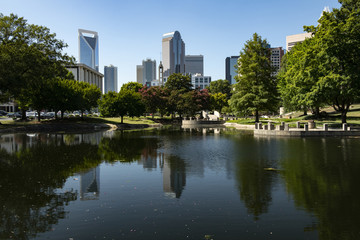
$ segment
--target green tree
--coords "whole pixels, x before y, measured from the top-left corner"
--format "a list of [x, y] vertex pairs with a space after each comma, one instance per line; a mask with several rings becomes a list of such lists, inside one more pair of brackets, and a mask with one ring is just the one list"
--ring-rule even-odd
[[120, 108], [124, 110], [119, 113], [121, 117], [121, 123], [123, 123], [123, 116], [127, 115], [130, 117], [137, 117], [142, 115], [145, 111], [145, 105], [143, 104], [141, 94], [138, 92], [131, 91], [127, 90], [122, 90], [124, 91], [120, 91], [119, 96], [120, 100], [119, 100], [122, 106], [123, 107]]
[[360, 5], [358, 1], [348, 0], [338, 0], [343, 5], [338, 9], [334, 9], [329, 13], [324, 12], [323, 16], [320, 19], [317, 27], [305, 27], [306, 30], [314, 32], [314, 37], [316, 41], [315, 47], [319, 50], [317, 56], [321, 64], [319, 64], [318, 69], [323, 75], [318, 81], [317, 86], [324, 96], [327, 102], [333, 106], [335, 110], [341, 113], [342, 122], [346, 124], [347, 112], [352, 104], [359, 100], [360, 92], [360, 27]]
[[91, 108], [96, 107], [99, 99], [100, 99], [101, 95], [101, 90], [95, 85], [83, 82], [77, 82], [78, 87], [78, 91], [81, 96], [81, 99], [80, 104], [78, 109], [82, 110], [81, 111], [81, 116], [83, 119], [83, 112], [86, 110], [91, 110]]
[[40, 101], [29, 98], [40, 98], [38, 89], [44, 87], [44, 82], [53, 79], [57, 76], [66, 77], [67, 71], [64, 66], [74, 61], [74, 59], [61, 52], [67, 45], [62, 41], [56, 39], [56, 34], [50, 32], [48, 28], [41, 26], [30, 24], [24, 19], [13, 14], [6, 16], [0, 14], [0, 91], [8, 96], [13, 97], [21, 102], [20, 106], [24, 108], [28, 107], [31, 102]]
[[221, 113], [223, 107], [228, 106], [228, 102], [227, 95], [223, 93], [219, 92], [217, 93], [211, 94], [210, 97], [211, 108]]
[[220, 80], [212, 81], [207, 89], [208, 88], [210, 93], [213, 94], [219, 93], [226, 94], [226, 96], [229, 100], [231, 96], [231, 85], [228, 80], [226, 80], [218, 79]]
[[118, 116], [118, 111], [119, 113], [118, 106], [121, 105], [121, 104], [117, 93], [113, 91], [109, 91], [109, 92], [103, 95], [102, 97], [99, 101], [99, 110], [101, 115], [105, 117], [114, 117]]
[[139, 92], [139, 90], [143, 88], [143, 85], [137, 82], [128, 82], [130, 83], [123, 84], [120, 90], [121, 91], [128, 90], [132, 91]]
[[234, 110], [247, 113], [255, 112], [256, 122], [259, 122], [259, 111], [276, 111], [278, 104], [278, 95], [276, 81], [273, 75], [275, 69], [271, 66], [270, 55], [270, 50], [267, 41], [262, 39], [256, 32], [252, 39], [247, 41], [243, 49], [240, 53], [237, 69], [238, 74], [235, 78], [237, 82], [235, 85], [235, 90], [233, 95], [230, 100], [230, 105]]
[[182, 73], [174, 73], [169, 76], [164, 86], [170, 90], [177, 90], [183, 92], [189, 91], [191, 90], [193, 86], [192, 87], [190, 76], [181, 74]]
[[319, 108], [324, 105], [324, 99], [322, 93], [318, 87], [317, 83], [322, 74], [318, 67], [320, 63], [317, 57], [318, 51], [315, 40], [314, 38], [308, 38], [303, 42], [296, 45], [286, 55], [282, 63], [282, 67], [278, 75], [278, 87], [281, 97], [283, 105], [289, 110], [303, 110], [305, 111], [310, 108], [317, 115], [319, 115]]
[[168, 77], [167, 81], [165, 84], [165, 88], [166, 88], [168, 92], [167, 111], [174, 117], [176, 111], [180, 116], [184, 113], [184, 109], [183, 105], [184, 101], [183, 94], [184, 94], [192, 90], [192, 86], [190, 76], [181, 74], [182, 73], [174, 73]]

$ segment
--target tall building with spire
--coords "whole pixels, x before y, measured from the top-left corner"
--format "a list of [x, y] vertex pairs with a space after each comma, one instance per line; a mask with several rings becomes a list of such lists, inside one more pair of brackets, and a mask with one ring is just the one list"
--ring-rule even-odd
[[79, 62], [84, 64], [88, 66], [97, 71], [99, 71], [99, 42], [98, 33], [94, 31], [93, 31], [81, 29], [78, 30], [79, 36], [78, 35], [79, 51]]
[[174, 31], [174, 32], [167, 33], [163, 35], [162, 40], [162, 60], [164, 72], [164, 77], [167, 77], [174, 73], [185, 73], [185, 44], [181, 37], [180, 33], [178, 31]]

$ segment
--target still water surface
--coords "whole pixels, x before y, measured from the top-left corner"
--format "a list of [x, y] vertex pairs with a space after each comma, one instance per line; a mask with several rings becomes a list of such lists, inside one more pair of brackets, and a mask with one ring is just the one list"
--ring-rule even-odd
[[242, 132], [230, 129], [157, 129], [159, 130], [102, 132], [87, 134], [11, 134], [0, 135], [0, 239], [197, 239], [319, 239], [323, 240], [360, 239], [360, 196], [359, 192], [360, 174], [360, 138], [275, 138], [255, 137], [249, 132]]

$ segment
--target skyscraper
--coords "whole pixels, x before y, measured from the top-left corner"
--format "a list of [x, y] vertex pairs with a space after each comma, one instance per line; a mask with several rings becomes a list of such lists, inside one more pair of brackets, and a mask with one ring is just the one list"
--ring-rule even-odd
[[227, 57], [225, 61], [225, 65], [226, 80], [228, 80], [230, 84], [235, 84], [236, 82], [237, 81], [233, 78], [237, 75], [235, 65], [237, 65], [237, 61], [239, 57], [240, 56], [230, 56], [232, 57]]
[[118, 83], [117, 71], [118, 71], [117, 67], [116, 67], [112, 65], [108, 66], [105, 66], [104, 69], [104, 79], [105, 77], [104, 85], [104, 89], [105, 93], [112, 91], [117, 92], [118, 90], [117, 81]]
[[186, 55], [185, 58], [185, 72], [190, 74], [193, 75], [198, 73], [202, 75], [203, 75], [204, 70], [203, 55]]
[[141, 84], [143, 84], [143, 65], [136, 65], [136, 70], [137, 82]]
[[147, 59], [142, 61], [143, 71], [143, 83], [141, 84], [151, 86], [151, 82], [154, 80], [156, 80], [156, 60]]
[[185, 73], [185, 44], [181, 37], [180, 33], [177, 31], [173, 32], [172, 32], [164, 34], [162, 40], [162, 59], [164, 70], [164, 77], [167, 77], [174, 73]]
[[98, 34], [97, 32], [81, 29], [78, 30], [79, 36], [78, 35], [79, 43], [79, 62], [84, 64], [96, 70], [97, 71], [99, 71], [99, 43]]

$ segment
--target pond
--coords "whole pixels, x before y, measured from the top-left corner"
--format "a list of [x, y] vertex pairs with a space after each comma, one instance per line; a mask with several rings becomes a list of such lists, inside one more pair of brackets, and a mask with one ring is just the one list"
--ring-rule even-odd
[[252, 132], [229, 129], [196, 129], [164, 128], [138, 131], [120, 131], [74, 134], [5, 134], [0, 136], [0, 239], [201, 239], [319, 239], [323, 240], [360, 239], [360, 195], [359, 191], [360, 175], [360, 138], [278, 138], [253, 136]]

